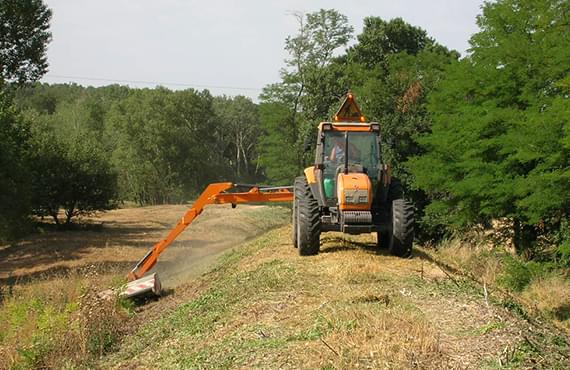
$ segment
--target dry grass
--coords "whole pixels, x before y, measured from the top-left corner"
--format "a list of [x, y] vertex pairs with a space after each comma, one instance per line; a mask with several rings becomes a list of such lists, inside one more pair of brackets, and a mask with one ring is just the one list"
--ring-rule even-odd
[[[126, 272], [180, 217], [188, 209], [184, 204], [116, 210], [87, 219], [88, 226], [66, 232], [53, 230], [26, 238], [16, 245], [0, 247], [0, 368], [34, 368], [38, 367], [57, 368], [68, 366], [86, 365], [110, 351], [128, 330], [162, 315], [167, 307], [174, 307], [181, 301], [171, 295], [161, 300], [160, 305], [152, 304], [144, 308], [145, 313], [140, 317], [130, 318], [131, 305], [124, 301], [99, 299], [95, 293], [122, 284]], [[233, 210], [228, 206], [212, 206], [197, 221], [162, 257], [158, 265], [163, 283], [170, 287], [203, 271], [219, 253], [268, 229], [284, 223], [289, 219], [286, 209], [260, 206], [246, 206]], [[180, 288], [180, 297], [190, 298], [193, 293], [188, 289]]]
[[[443, 270], [431, 261], [426, 251], [419, 249], [413, 259], [401, 259], [375, 249], [375, 236], [350, 237], [332, 233], [323, 234], [320, 255], [302, 258], [290, 244], [290, 227], [283, 227], [272, 231], [224, 255], [215, 269], [177, 288], [174, 294], [143, 307], [139, 316], [125, 322], [126, 312], [115, 301], [101, 301], [92, 295], [101, 286], [108, 286], [115, 272], [100, 275], [100, 267], [81, 270], [82, 274], [71, 274], [15, 287], [0, 309], [0, 369], [18, 361], [24, 367], [66, 367], [87, 366], [97, 368], [329, 368], [375, 368], [408, 369], [522, 367], [557, 368], [566, 349], [564, 339], [557, 339], [556, 352], [542, 353], [541, 344], [529, 336], [529, 323], [485, 299], [481, 286]], [[238, 214], [239, 220], [227, 220], [230, 209], [215, 208], [188, 236], [199, 255], [232, 233], [231, 244], [237, 246], [260, 229], [275, 227], [274, 214], [282, 214], [282, 210]], [[438, 251], [438, 257], [483, 277], [489, 285], [497, 280], [503, 268], [484, 245], [468, 248], [458, 242]], [[146, 225], [138, 225], [125, 241], [109, 247], [117, 250], [126, 247], [144, 251], [137, 243], [163, 233], [167, 225], [161, 225], [150, 231]], [[188, 250], [182, 242], [163, 266], [185, 266], [179, 261]], [[168, 212], [159, 217], [155, 214], [167, 211], [138, 209], [156, 222], [158, 218], [179, 212]], [[543, 285], [559, 286], [558, 294], [564, 301], [564, 283], [544, 281]], [[118, 344], [114, 335], [123, 335], [127, 323], [135, 329]], [[537, 295], [531, 299], [542, 299], [543, 289], [530, 285], [528, 292]], [[117, 223], [119, 229], [137, 220]], [[231, 223], [231, 227], [220, 227], [220, 222]], [[132, 217], [135, 211], [120, 210]], [[94, 255], [88, 247], [84, 256]], [[550, 333], [543, 338], [553, 343]], [[542, 308], [555, 307], [554, 301]], [[528, 350], [527, 341], [535, 346]], [[540, 357], [540, 366], [533, 360]]]
[[[188, 205], [164, 205], [125, 209], [119, 209], [103, 213], [84, 219], [84, 227], [77, 230], [60, 231], [49, 228], [42, 233], [32, 235], [11, 246], [0, 246], [0, 284], [14, 282], [19, 283], [44, 279], [62, 272], [72, 271], [94, 265], [99, 269], [115, 268], [126, 272], [158, 241], [162, 239], [188, 209]], [[269, 228], [279, 226], [288, 221], [289, 217], [282, 216], [287, 211], [281, 208], [271, 208], [264, 206], [241, 206], [236, 209], [231, 209], [230, 205], [214, 205], [206, 208], [202, 215], [193, 223], [161, 257], [161, 265], [170, 273], [177, 272], [179, 280], [185, 280], [184, 272], [191, 270], [187, 265], [202, 258], [206, 258], [263, 233]]]
[[88, 363], [97, 357], [109, 351], [124, 333], [128, 316], [127, 306], [123, 305], [115, 298], [101, 299], [96, 296], [96, 292], [101, 290], [101, 284], [110, 284], [109, 280], [93, 274], [82, 275], [76, 274], [70, 274], [47, 281], [42, 281], [13, 287], [12, 292], [7, 294], [0, 306], [0, 368], [59, 368], [63, 366], [75, 366]]
[[[441, 244], [433, 256], [455, 268], [472, 276], [482, 283], [486, 284], [492, 289], [505, 287], [514, 298], [528, 310], [542, 315], [552, 320], [558, 326], [570, 333], [570, 282], [567, 269], [549, 270], [548, 266], [533, 262], [526, 262], [509, 251], [501, 251], [500, 248], [494, 249], [489, 243], [468, 243], [454, 238]], [[520, 283], [521, 289], [512, 289], [510, 285], [505, 285], [505, 280], [511, 285]], [[525, 271], [524, 264], [529, 264], [529, 268]]]
[[547, 314], [548, 316], [556, 321], [570, 332], [570, 282], [567, 277], [560, 275], [554, 275], [537, 279], [531, 282], [529, 286], [523, 291], [522, 295], [525, 299], [533, 304], [536, 309]]
[[480, 281], [489, 284], [495, 284], [503, 271], [501, 263], [497, 256], [492, 254], [492, 246], [486, 243], [467, 243], [458, 239], [452, 239], [439, 244], [436, 257], [442, 261], [452, 266], [457, 267], [472, 274], [473, 276], [477, 276]]
[[324, 235], [320, 255], [303, 259], [289, 243], [290, 229], [286, 227], [271, 232], [226, 256], [218, 268], [197, 280], [207, 286], [200, 294], [158, 320], [147, 323], [144, 329], [124, 342], [120, 350], [106, 358], [99, 366], [105, 368], [278, 368], [285, 369], [310, 368], [333, 369], [357, 368], [424, 369], [493, 367], [500, 363], [515, 367], [528, 366], [535, 354], [517, 350], [524, 339], [521, 335], [525, 323], [502, 308], [485, 304], [482, 288], [456, 276], [452, 280], [438, 267], [422, 256], [422, 251], [414, 259], [400, 259], [374, 249], [374, 236], [346, 237], [334, 233]]

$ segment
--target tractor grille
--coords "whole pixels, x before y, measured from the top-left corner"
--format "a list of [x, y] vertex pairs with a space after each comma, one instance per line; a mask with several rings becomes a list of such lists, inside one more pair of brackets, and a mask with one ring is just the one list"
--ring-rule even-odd
[[370, 224], [372, 223], [372, 215], [370, 211], [345, 211], [341, 213], [342, 219], [342, 223], [345, 224], [359, 225]]

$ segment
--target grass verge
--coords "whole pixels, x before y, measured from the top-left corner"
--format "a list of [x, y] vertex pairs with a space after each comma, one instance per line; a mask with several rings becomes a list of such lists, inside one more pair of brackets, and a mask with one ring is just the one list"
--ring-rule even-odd
[[108, 279], [102, 279], [89, 274], [70, 273], [50, 280], [26, 284], [13, 287], [0, 306], [0, 368], [5, 369], [53, 368], [85, 366], [112, 350], [125, 331], [125, 321], [133, 312], [132, 304], [113, 296], [105, 299], [96, 296], [102, 287], [114, 282]]
[[456, 240], [451, 240], [442, 244], [432, 256], [437, 259], [442, 261], [461, 271], [466, 272], [488, 286], [505, 290], [515, 298], [527, 310], [544, 316], [566, 331], [570, 333], [570, 270], [552, 264], [532, 261], [525, 261], [521, 258], [499, 248], [490, 249], [486, 244], [469, 244]]

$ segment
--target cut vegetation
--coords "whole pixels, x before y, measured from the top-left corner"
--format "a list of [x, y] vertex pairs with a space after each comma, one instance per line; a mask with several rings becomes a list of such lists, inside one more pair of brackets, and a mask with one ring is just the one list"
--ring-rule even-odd
[[508, 367], [566, 368], [570, 354], [566, 334], [520, 314], [525, 309], [506, 309], [507, 303], [491, 289], [486, 300], [483, 287], [469, 280], [442, 270], [420, 250], [414, 259], [401, 259], [375, 250], [375, 241], [369, 236], [343, 238], [338, 234], [325, 234], [320, 256], [301, 258], [289, 242], [291, 228], [285, 227], [271, 232], [225, 255], [215, 269], [184, 288], [193, 296], [190, 300], [163, 313], [163, 308], [156, 308], [161, 317], [143, 325], [137, 333], [128, 337], [118, 350], [100, 363], [103, 368], [251, 368], [487, 368]]

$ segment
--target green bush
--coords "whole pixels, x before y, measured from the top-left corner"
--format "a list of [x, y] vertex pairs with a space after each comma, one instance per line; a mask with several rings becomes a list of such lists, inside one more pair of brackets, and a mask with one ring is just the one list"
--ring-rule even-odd
[[533, 261], [522, 261], [521, 259], [511, 256], [506, 256], [504, 259], [504, 270], [497, 282], [502, 286], [510, 290], [517, 292], [521, 292], [535, 279], [544, 276], [552, 270], [554, 266], [550, 263], [544, 263]]

